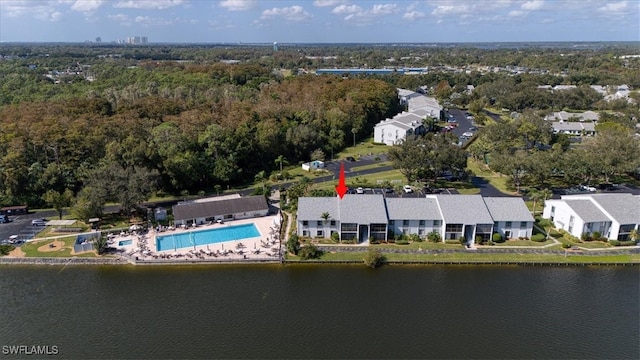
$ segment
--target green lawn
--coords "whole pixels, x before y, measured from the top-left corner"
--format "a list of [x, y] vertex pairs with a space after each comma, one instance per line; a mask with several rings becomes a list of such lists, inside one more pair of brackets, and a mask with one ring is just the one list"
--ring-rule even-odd
[[499, 247], [508, 246], [536, 246], [541, 247], [553, 243], [553, 240], [550, 239], [543, 242], [536, 242], [529, 240], [517, 240], [513, 239], [515, 240], [508, 240], [503, 243], [495, 243], [495, 246]]
[[515, 192], [511, 190], [511, 181], [509, 177], [498, 173], [495, 173], [490, 170], [483, 164], [477, 161], [472, 159], [468, 159], [467, 164], [467, 168], [473, 172], [477, 176], [485, 179], [492, 185], [502, 192], [506, 194], [515, 194]]
[[370, 139], [357, 143], [355, 147], [349, 147], [338, 153], [333, 156], [337, 159], [344, 159], [349, 156], [353, 157], [357, 159], [361, 156], [371, 155], [378, 154], [384, 154], [388, 151], [389, 147], [387, 145], [377, 144], [373, 144], [371, 137]]
[[[22, 251], [26, 254], [26, 257], [70, 257], [74, 256], [87, 257], [94, 257], [97, 255], [93, 252], [89, 252], [76, 255], [70, 255], [76, 238], [75, 234], [67, 237], [52, 240], [37, 240], [32, 242], [28, 242], [21, 246]], [[61, 241], [65, 244], [58, 247], [53, 251], [38, 251], [38, 248], [43, 247], [48, 250], [48, 245], [55, 241]]]

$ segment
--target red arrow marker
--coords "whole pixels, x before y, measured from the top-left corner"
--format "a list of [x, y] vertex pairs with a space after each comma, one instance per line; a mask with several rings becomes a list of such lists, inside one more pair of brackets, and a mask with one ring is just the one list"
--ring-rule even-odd
[[336, 187], [336, 191], [340, 198], [341, 200], [343, 197], [348, 189], [345, 183], [344, 163], [342, 161], [341, 164], [340, 169], [339, 180], [338, 184]]

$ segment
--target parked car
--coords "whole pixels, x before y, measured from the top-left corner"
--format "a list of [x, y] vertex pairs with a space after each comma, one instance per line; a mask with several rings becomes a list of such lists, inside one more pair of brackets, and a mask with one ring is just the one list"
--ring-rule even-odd
[[409, 185], [404, 185], [403, 187], [403, 191], [406, 193], [412, 193], [413, 191], [412, 187]]
[[46, 226], [46, 225], [48, 221], [47, 219], [33, 219], [31, 223], [33, 227], [34, 226]]
[[394, 191], [394, 189], [390, 187], [388, 187], [384, 189], [384, 192], [387, 193], [393, 193]]
[[7, 223], [11, 221], [9, 219], [8, 216], [4, 215], [0, 215], [0, 223]]
[[362, 187], [358, 187], [356, 190], [356, 193], [359, 194], [364, 194], [364, 189]]
[[581, 185], [583, 184], [579, 185], [580, 188], [585, 191], [594, 192], [597, 190], [595, 187], [588, 185]]
[[472, 132], [474, 132], [478, 130], [478, 128], [474, 126], [473, 126], [468, 129], [468, 130]]
[[449, 123], [455, 123], [457, 122], [455, 118], [450, 118], [446, 121]]
[[473, 132], [468, 132], [470, 131], [463, 133], [462, 135], [469, 138], [470, 137], [472, 137], [474, 135]]
[[344, 159], [350, 162], [354, 162], [356, 161], [354, 157], [350, 156], [349, 156]]

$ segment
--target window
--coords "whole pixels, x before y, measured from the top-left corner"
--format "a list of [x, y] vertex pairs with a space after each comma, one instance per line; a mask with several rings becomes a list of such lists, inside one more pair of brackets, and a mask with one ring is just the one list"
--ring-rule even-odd
[[323, 223], [322, 221], [317, 221], [317, 226], [320, 227], [324, 224]]
[[409, 224], [409, 220], [403, 220], [403, 226], [408, 226]]
[[506, 231], [504, 232], [505, 236], [505, 239], [510, 239], [511, 237], [511, 231]]
[[440, 220], [434, 220], [433, 222], [433, 226], [436, 227], [442, 226], [441, 225], [441, 224]]
[[520, 229], [526, 229], [527, 227], [527, 222], [523, 221], [521, 222], [520, 223]]
[[419, 220], [419, 226], [425, 226], [426, 221], [424, 220]]
[[555, 215], [555, 206], [552, 206], [550, 211], [550, 215], [553, 216]]
[[302, 222], [303, 227], [304, 226], [308, 226], [308, 221], [304, 220]]
[[357, 224], [353, 223], [342, 223], [341, 226], [341, 231], [344, 232], [346, 231], [351, 232], [356, 232], [357, 230]]
[[323, 232], [323, 230], [318, 230], [317, 232], [317, 236], [320, 237], [324, 237]]
[[403, 229], [402, 232], [404, 235], [408, 234], [408, 230], [407, 229]]
[[370, 229], [371, 232], [386, 232], [386, 224], [371, 224]]
[[395, 221], [393, 220], [389, 220], [389, 224], [390, 226], [394, 226], [395, 225]]
[[463, 226], [462, 224], [448, 224], [447, 223], [445, 232], [462, 232]]
[[331, 226], [336, 226], [336, 221], [335, 220], [331, 220], [330, 223]]
[[418, 234], [418, 235], [422, 236], [425, 235], [425, 230], [423, 229], [419, 229]]
[[512, 223], [511, 221], [507, 221], [506, 223], [505, 221], [505, 228], [510, 228], [512, 227]]
[[302, 236], [306, 237], [307, 235], [308, 237], [308, 231], [307, 230], [303, 230], [302, 232]]

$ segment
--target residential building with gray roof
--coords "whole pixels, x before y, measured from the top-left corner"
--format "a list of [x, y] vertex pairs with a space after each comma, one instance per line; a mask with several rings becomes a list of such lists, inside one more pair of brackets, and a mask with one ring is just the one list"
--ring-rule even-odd
[[565, 230], [573, 236], [580, 237], [584, 234], [592, 234], [596, 232], [609, 239], [616, 240], [627, 240], [633, 230], [640, 230], [640, 195], [634, 195], [626, 193], [612, 193], [608, 194], [589, 194], [565, 195], [558, 199], [546, 200], [542, 218], [550, 219], [556, 227]]
[[[484, 198], [479, 195], [428, 195], [422, 198], [386, 198], [381, 195], [355, 194], [346, 194], [343, 199], [336, 197], [301, 197], [298, 201], [297, 224], [297, 235], [305, 237], [329, 238], [335, 232], [341, 240], [354, 240], [359, 243], [364, 242], [371, 238], [381, 241], [390, 240], [402, 235], [416, 234], [424, 238], [431, 232], [437, 232], [443, 240], [464, 239], [470, 246], [477, 240], [486, 241], [490, 239], [493, 232], [500, 231], [503, 236], [506, 222], [511, 221], [517, 225], [518, 232], [513, 235], [531, 237], [533, 219], [521, 198]], [[499, 230], [493, 225], [503, 222]], [[500, 209], [501, 205], [510, 209]]]

